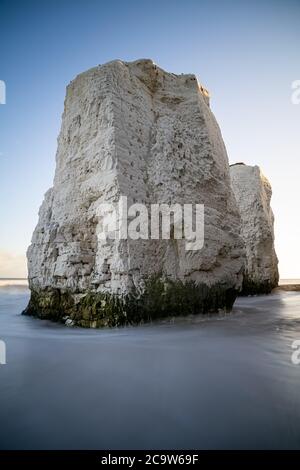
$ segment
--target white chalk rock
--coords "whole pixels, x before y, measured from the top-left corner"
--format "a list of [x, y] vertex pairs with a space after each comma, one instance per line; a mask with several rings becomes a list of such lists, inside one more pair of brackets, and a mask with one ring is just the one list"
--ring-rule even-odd
[[230, 167], [232, 186], [241, 216], [242, 221], [241, 234], [245, 244], [246, 252], [246, 264], [243, 285], [243, 294], [250, 294], [268, 293], [278, 285], [278, 261], [275, 250], [274, 243], [274, 217], [270, 204], [272, 193], [271, 185], [258, 166], [250, 166], [242, 164], [235, 164]]
[[[243, 244], [239, 234], [240, 219], [231, 187], [228, 159], [219, 128], [209, 106], [208, 93], [198, 82], [194, 75], [177, 75], [163, 71], [150, 60], [140, 60], [130, 63], [117, 60], [82, 73], [68, 86], [56, 159], [54, 185], [46, 194], [28, 253], [29, 282], [32, 295], [26, 313], [58, 320], [67, 314], [78, 324], [85, 326], [110, 325], [147, 320], [156, 316], [214, 311], [220, 308], [230, 309], [242, 282], [243, 258]], [[103, 219], [99, 210], [103, 203], [117, 202], [122, 195], [128, 197], [128, 204], [141, 203], [149, 208], [151, 204], [205, 204], [205, 232], [204, 247], [200, 250], [186, 250], [186, 240], [173, 237], [169, 240], [134, 239], [102, 240], [99, 235], [103, 228]]]

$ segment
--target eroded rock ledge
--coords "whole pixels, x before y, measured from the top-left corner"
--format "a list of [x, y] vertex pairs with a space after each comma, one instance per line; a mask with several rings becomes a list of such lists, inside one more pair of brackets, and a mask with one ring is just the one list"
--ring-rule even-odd
[[[231, 187], [228, 159], [219, 128], [209, 106], [209, 95], [193, 75], [177, 75], [165, 72], [150, 60], [141, 60], [129, 63], [117, 60], [90, 70], [80, 75], [68, 85], [56, 159], [56, 169], [53, 187], [47, 192], [39, 213], [39, 220], [28, 251], [29, 284], [32, 297], [25, 313], [59, 321], [69, 316], [76, 324], [84, 326], [98, 326], [134, 323], [168, 315], [180, 315], [230, 309], [241, 286], [244, 261], [244, 248], [239, 234], [240, 218]], [[153, 203], [180, 204], [205, 204], [205, 233], [204, 248], [199, 251], [185, 251], [185, 239], [155, 240], [101, 240], [98, 235], [102, 222], [98, 209], [101, 203], [117, 202], [120, 196], [127, 196], [129, 203], [138, 202], [148, 206]]]

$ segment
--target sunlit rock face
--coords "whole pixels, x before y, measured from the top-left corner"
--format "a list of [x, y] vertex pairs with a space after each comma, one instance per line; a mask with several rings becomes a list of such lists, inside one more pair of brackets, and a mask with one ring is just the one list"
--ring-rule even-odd
[[[57, 320], [64, 318], [82, 326], [97, 326], [133, 323], [168, 315], [178, 315], [230, 309], [241, 286], [244, 261], [243, 244], [239, 234], [240, 218], [231, 187], [227, 154], [218, 125], [210, 109], [208, 93], [198, 82], [194, 75], [177, 75], [163, 71], [150, 60], [141, 60], [129, 63], [117, 60], [82, 73], [68, 85], [56, 159], [56, 168], [53, 188], [47, 192], [39, 214], [39, 220], [28, 251], [29, 282], [32, 295], [26, 313]], [[186, 240], [173, 237], [165, 240], [129, 239], [104, 240], [98, 236], [104, 227], [99, 208], [104, 203], [117, 202], [122, 195], [128, 197], [128, 204], [141, 203], [148, 207], [152, 204], [205, 204], [204, 247], [200, 250], [186, 250]]]
[[263, 293], [269, 293], [272, 289], [278, 285], [278, 261], [275, 250], [274, 243], [274, 217], [270, 204], [272, 193], [271, 185], [258, 166], [249, 166], [242, 163], [230, 166], [232, 186], [241, 216], [242, 221], [241, 234], [245, 244], [246, 254], [246, 262], [245, 273], [243, 283], [243, 293], [247, 295]]

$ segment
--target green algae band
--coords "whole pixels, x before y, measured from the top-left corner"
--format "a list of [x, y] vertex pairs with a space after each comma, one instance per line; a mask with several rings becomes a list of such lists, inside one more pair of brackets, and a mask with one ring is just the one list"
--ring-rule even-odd
[[32, 315], [42, 319], [48, 319], [56, 321], [65, 321], [66, 317], [70, 318], [75, 326], [92, 327], [96, 328], [121, 326], [131, 324], [138, 324], [170, 316], [183, 316], [196, 314], [231, 310], [237, 293], [234, 289], [227, 289], [219, 285], [210, 288], [205, 285], [195, 285], [192, 281], [184, 284], [180, 281], [163, 281], [159, 279], [154, 279], [147, 282], [143, 294], [134, 293], [124, 296], [118, 296], [102, 293], [88, 293], [75, 303], [76, 295], [56, 289], [50, 289], [31, 292], [31, 297], [28, 307], [23, 313], [28, 315]]

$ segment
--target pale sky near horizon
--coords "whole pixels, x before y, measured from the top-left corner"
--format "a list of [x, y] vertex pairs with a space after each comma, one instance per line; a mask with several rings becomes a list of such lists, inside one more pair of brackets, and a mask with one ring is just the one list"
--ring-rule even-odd
[[272, 206], [275, 216], [276, 249], [280, 262], [281, 278], [300, 278], [300, 254], [299, 250], [300, 228], [298, 205], [300, 198], [299, 169], [300, 144], [299, 139], [300, 105], [291, 104], [292, 82], [300, 79], [300, 0], [221, 0], [158, 0], [148, 1], [44, 0], [10, 1], [0, 0], [0, 79], [5, 81], [7, 89], [7, 103], [0, 106], [0, 216], [2, 227], [0, 234], [0, 277], [26, 277], [25, 253], [30, 241], [44, 193], [52, 185], [55, 163], [56, 141], [60, 126], [66, 85], [79, 73], [98, 64], [118, 58], [129, 61], [141, 58], [150, 58], [165, 70], [176, 73], [194, 73], [211, 94], [211, 107], [220, 125], [231, 163], [242, 161], [251, 165], [258, 164], [273, 186]]

